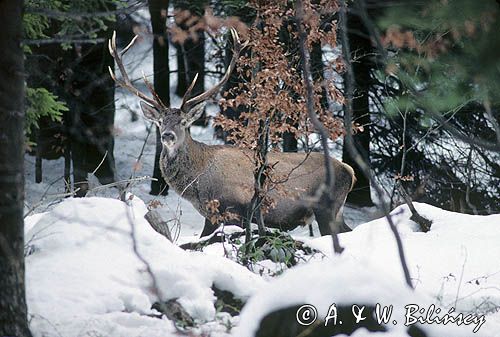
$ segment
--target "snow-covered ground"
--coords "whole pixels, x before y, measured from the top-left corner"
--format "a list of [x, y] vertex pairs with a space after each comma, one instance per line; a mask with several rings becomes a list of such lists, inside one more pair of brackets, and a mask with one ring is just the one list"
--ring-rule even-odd
[[244, 301], [266, 283], [259, 276], [230, 260], [210, 255], [184, 251], [153, 230], [144, 218], [147, 209], [144, 203], [137, 198], [132, 199], [129, 206], [118, 200], [94, 197], [82, 199], [68, 199], [49, 212], [26, 218], [26, 240], [30, 255], [26, 258], [27, 270], [27, 295], [31, 319], [31, 327], [37, 336], [85, 336], [91, 334], [102, 336], [170, 336], [176, 334], [171, 321], [147, 316], [153, 314], [151, 307], [155, 301], [175, 298], [190, 314], [201, 322], [230, 319], [221, 315], [216, 315], [212, 286], [231, 292]]
[[[359, 303], [368, 304], [394, 305], [394, 317], [400, 324], [391, 326], [394, 336], [406, 336], [403, 324], [406, 305], [416, 303], [426, 308], [433, 304], [445, 312], [454, 307], [457, 312], [472, 313], [478, 317], [484, 315], [485, 322], [477, 334], [481, 336], [500, 336], [500, 245], [500, 215], [474, 216], [450, 212], [425, 204], [415, 203], [417, 210], [423, 215], [433, 221], [432, 230], [427, 233], [418, 232], [418, 225], [409, 219], [411, 214], [406, 206], [398, 207], [391, 213], [401, 235], [407, 262], [415, 289], [411, 291], [406, 287], [396, 244], [385, 217], [358, 226], [353, 232], [339, 234], [340, 243], [345, 249], [341, 256], [333, 257], [331, 237], [323, 237], [309, 240], [308, 245], [322, 251], [331, 257], [327, 260], [291, 269], [251, 298], [240, 317], [241, 323], [236, 336], [249, 336], [262, 317], [274, 309], [292, 305], [311, 304], [317, 308], [319, 317], [325, 317], [331, 303], [347, 305]], [[430, 324], [423, 328], [431, 336], [471, 336], [475, 325], [461, 326]], [[355, 336], [371, 335], [361, 332]]]
[[[138, 197], [132, 197], [128, 204], [109, 198], [93, 198], [68, 199], [47, 212], [26, 217], [27, 256], [26, 260], [27, 296], [32, 330], [36, 336], [175, 336], [177, 331], [170, 320], [151, 317], [156, 313], [150, 307], [155, 301], [175, 298], [198, 323], [193, 335], [228, 336], [252, 336], [262, 317], [274, 310], [296, 304], [312, 304], [318, 309], [319, 317], [324, 317], [330, 305], [371, 304], [394, 305], [393, 317], [401, 324], [388, 326], [391, 336], [405, 336], [403, 305], [417, 303], [425, 307], [434, 304], [446, 312], [453, 306], [458, 311], [479, 316], [485, 314], [485, 323], [479, 329], [478, 336], [497, 336], [500, 329], [500, 246], [500, 215], [472, 216], [448, 212], [423, 204], [417, 204], [418, 211], [434, 221], [432, 229], [429, 233], [418, 232], [405, 205], [396, 209], [392, 213], [402, 237], [408, 264], [416, 290], [411, 292], [405, 285], [393, 237], [383, 218], [359, 226], [352, 232], [340, 235], [340, 242], [346, 248], [342, 256], [333, 257], [329, 237], [310, 239], [307, 245], [322, 250], [328, 257], [287, 270], [280, 276], [270, 281], [227, 258], [210, 253], [184, 251], [153, 230], [143, 217], [148, 208]], [[242, 300], [248, 300], [239, 319], [217, 311], [212, 286], [229, 291]], [[422, 326], [429, 336], [471, 336], [475, 325], [432, 325]], [[369, 336], [369, 331], [359, 330], [355, 336]]]

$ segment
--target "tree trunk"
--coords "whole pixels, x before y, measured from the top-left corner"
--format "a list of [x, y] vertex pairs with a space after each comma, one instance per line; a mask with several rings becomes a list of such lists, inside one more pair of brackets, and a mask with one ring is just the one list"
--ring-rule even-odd
[[[177, 75], [178, 83], [177, 81], [176, 95], [182, 98], [197, 73], [198, 78], [192, 92], [192, 96], [202, 93], [205, 89], [204, 83], [205, 79], [205, 37], [203, 29], [196, 32], [197, 39], [188, 38], [181, 44], [177, 43], [175, 46], [177, 53], [177, 66], [178, 70]], [[174, 5], [178, 10], [189, 10], [193, 16], [202, 17], [206, 1], [202, 0], [200, 1], [176, 1]], [[205, 113], [193, 124], [198, 125], [206, 125], [207, 121]], [[190, 28], [186, 22], [177, 22], [177, 25], [182, 29], [187, 31]], [[191, 25], [195, 24], [197, 21], [188, 23]]]
[[[370, 73], [373, 66], [372, 57], [373, 49], [369, 38], [369, 34], [361, 19], [356, 14], [348, 13], [348, 37], [353, 53], [350, 57], [356, 57], [357, 62], [353, 62], [353, 70], [355, 81], [355, 93], [353, 99], [353, 121], [364, 126], [364, 131], [353, 135], [353, 141], [355, 146], [362, 155], [365, 162], [370, 164], [370, 116], [369, 103]], [[370, 182], [352, 157], [344, 145], [343, 154], [343, 161], [349, 165], [354, 169], [356, 175], [357, 181], [353, 189], [348, 196], [347, 201], [359, 206], [372, 206]]]
[[[71, 95], [68, 101], [71, 113], [70, 124], [68, 135], [71, 141], [71, 155], [73, 166], [75, 188], [81, 187], [76, 196], [82, 196], [86, 194], [88, 185], [86, 180], [88, 173], [94, 172], [101, 184], [108, 184], [116, 181], [116, 170], [114, 158], [114, 137], [113, 133], [115, 110], [115, 84], [109, 75], [108, 68], [114, 69], [114, 61], [108, 50], [107, 42], [103, 42], [92, 45], [75, 46], [73, 52], [76, 58], [76, 64], [72, 68], [71, 63], [66, 71], [72, 75], [65, 83], [67, 91]], [[103, 38], [107, 41], [111, 36], [114, 26], [113, 22], [107, 21], [108, 30], [99, 32], [98, 37]], [[96, 5], [95, 11], [106, 9]], [[79, 187], [78, 182], [82, 182]]]
[[[241, 94], [240, 84], [250, 80], [250, 76], [246, 76], [245, 71], [239, 72], [236, 68], [230, 75], [228, 80], [223, 87], [222, 91], [225, 98], [228, 99], [233, 99]], [[233, 120], [238, 120], [241, 114], [248, 111], [248, 106], [240, 105], [236, 108], [228, 107], [220, 112], [224, 116]], [[230, 35], [225, 46], [224, 63], [225, 70], [228, 67], [233, 56], [233, 52], [232, 48], [233, 44], [232, 38]], [[216, 126], [215, 131], [216, 136], [227, 144], [232, 144], [227, 139], [228, 134], [219, 126]], [[251, 48], [247, 47], [239, 54], [249, 58], [251, 52]]]
[[0, 4], [0, 18], [3, 28], [0, 38], [0, 182], [0, 329], [0, 336], [14, 336], [18, 337], [31, 336], [28, 326], [26, 301], [25, 296], [23, 207], [24, 197], [24, 86], [24, 55], [21, 47], [22, 33], [22, 14], [23, 0], [2, 0]]
[[[114, 139], [113, 132], [115, 110], [114, 101], [114, 84], [107, 69], [114, 66], [113, 60], [107, 49], [106, 43], [101, 43], [94, 45], [81, 46], [81, 51], [75, 49], [78, 63], [72, 69], [72, 80], [66, 82], [67, 90], [71, 95], [68, 103], [71, 113], [68, 136], [71, 141], [71, 156], [73, 165], [75, 188], [80, 188], [76, 196], [84, 196], [88, 190], [87, 174], [93, 172], [102, 184], [108, 184], [115, 181], [116, 173], [113, 151], [114, 147]], [[103, 36], [109, 38], [108, 33]]]
[[[168, 41], [166, 29], [166, 22], [169, 0], [149, 0], [149, 8], [154, 38], [153, 46], [154, 62], [154, 89], [162, 101], [166, 106], [170, 106], [170, 86], [168, 56]], [[160, 130], [156, 126], [156, 149], [153, 176], [157, 180], [151, 182], [151, 189], [150, 194], [155, 195], [167, 195], [169, 187], [162, 176], [159, 164], [160, 157], [162, 149]]]

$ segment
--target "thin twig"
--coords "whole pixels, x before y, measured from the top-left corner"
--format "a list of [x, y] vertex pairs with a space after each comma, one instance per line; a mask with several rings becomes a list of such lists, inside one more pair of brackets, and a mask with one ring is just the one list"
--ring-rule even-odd
[[298, 0], [296, 3], [296, 11], [297, 27], [299, 35], [299, 48], [300, 52], [303, 77], [306, 89], [306, 106], [309, 117], [316, 130], [320, 135], [321, 142], [323, 150], [324, 161], [326, 172], [326, 177], [325, 181], [326, 187], [322, 191], [322, 196], [319, 202], [321, 206], [328, 215], [328, 220], [333, 244], [334, 252], [338, 254], [342, 253], [343, 249], [340, 245], [337, 235], [332, 229], [332, 225], [336, 220], [336, 215], [327, 209], [333, 204], [333, 198], [332, 194], [335, 184], [335, 174], [328, 149], [328, 132], [317, 116], [314, 109], [314, 97], [312, 77], [310, 69], [310, 56], [306, 46], [306, 33], [303, 26], [304, 12], [302, 1]]
[[133, 207], [130, 203], [130, 199], [125, 202], [127, 209], [127, 218], [130, 225], [131, 231], [130, 235], [132, 240], [132, 246], [134, 253], [139, 260], [144, 264], [147, 273], [151, 279], [152, 287], [152, 291], [160, 302], [163, 298], [159, 289], [157, 280], [148, 261], [144, 258], [140, 252], [139, 253], [136, 235], [135, 222], [133, 216]]

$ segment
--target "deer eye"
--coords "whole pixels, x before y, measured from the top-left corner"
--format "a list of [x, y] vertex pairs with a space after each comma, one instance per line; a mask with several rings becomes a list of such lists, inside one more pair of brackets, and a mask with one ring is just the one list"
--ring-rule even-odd
[[183, 119], [182, 119], [180, 124], [182, 125], [180, 126], [186, 126], [187, 122], [187, 120]]

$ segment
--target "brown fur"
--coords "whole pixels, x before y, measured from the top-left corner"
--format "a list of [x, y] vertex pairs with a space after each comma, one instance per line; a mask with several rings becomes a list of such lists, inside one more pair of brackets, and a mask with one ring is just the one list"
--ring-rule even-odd
[[[240, 219], [246, 215], [254, 190], [254, 168], [251, 151], [231, 146], [210, 146], [193, 140], [187, 131], [185, 139], [173, 156], [164, 148], [160, 161], [162, 172], [165, 179], [177, 193], [192, 203], [195, 208], [205, 217], [209, 217], [208, 211], [205, 206], [208, 201], [216, 199], [220, 202], [220, 212], [226, 210], [239, 215]], [[270, 191], [271, 197], [276, 200], [276, 206], [265, 215], [265, 224], [270, 227], [290, 230], [300, 225], [304, 225], [314, 212], [317, 217], [318, 210], [311, 206], [310, 200], [325, 179], [325, 172], [324, 161], [322, 154], [313, 152], [306, 158], [306, 153], [282, 153], [270, 152], [268, 158], [269, 163], [274, 166], [276, 177], [290, 176], [283, 184], [282, 192]], [[332, 162], [335, 174], [335, 199], [333, 207], [335, 214], [339, 213], [347, 195], [355, 181], [354, 172], [350, 166], [332, 158]], [[215, 229], [215, 225], [207, 224], [209, 228], [205, 228], [203, 234], [207, 234]], [[330, 229], [336, 233], [344, 231], [345, 227]], [[323, 235], [328, 234], [329, 230], [325, 228], [320, 228]], [[235, 218], [232, 222], [238, 222]]]

